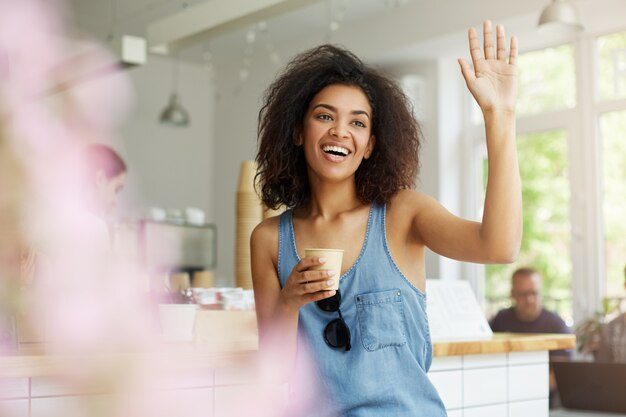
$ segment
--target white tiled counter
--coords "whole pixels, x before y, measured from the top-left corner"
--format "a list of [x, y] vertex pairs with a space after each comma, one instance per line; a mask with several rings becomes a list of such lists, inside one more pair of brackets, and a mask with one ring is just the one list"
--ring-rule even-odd
[[495, 334], [491, 339], [478, 341], [446, 342], [435, 343], [433, 363], [428, 375], [440, 394], [450, 417], [548, 417], [549, 373], [549, 350], [573, 348], [575, 344], [574, 335], [550, 335]]
[[[548, 417], [548, 350], [574, 348], [575, 338], [571, 335], [533, 335], [495, 334], [490, 340], [451, 342], [437, 342], [433, 344], [434, 356], [429, 376], [438, 390], [451, 417]], [[187, 417], [228, 417], [251, 414], [245, 412], [246, 400], [258, 394], [251, 371], [258, 358], [256, 338], [246, 333], [244, 338], [229, 341], [228, 345], [215, 346], [191, 344], [174, 346], [169, 351], [113, 355], [98, 357], [104, 364], [110, 363], [117, 366], [127, 360], [131, 363], [137, 360], [160, 365], [159, 371], [167, 375], [158, 392], [162, 400], [171, 397], [174, 403], [171, 408], [161, 410], [164, 416], [183, 415], [180, 404], [195, 405], [183, 413]], [[111, 398], [106, 391], [65, 384], [58, 376], [67, 374], [68, 358], [52, 356], [26, 350], [15, 355], [0, 356], [0, 417], [92, 417], [96, 414], [86, 414], [84, 409], [101, 410], [111, 405]], [[244, 321], [255, 320], [252, 315]], [[108, 415], [102, 411], [98, 416]]]

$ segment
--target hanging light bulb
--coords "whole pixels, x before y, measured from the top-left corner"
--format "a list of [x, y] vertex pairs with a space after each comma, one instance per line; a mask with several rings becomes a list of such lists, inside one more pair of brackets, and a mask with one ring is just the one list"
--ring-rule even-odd
[[182, 106], [179, 101], [177, 93], [173, 92], [169, 97], [169, 101], [167, 105], [161, 113], [160, 120], [161, 123], [184, 127], [184, 126], [188, 126], [190, 121], [188, 113]]
[[544, 8], [540, 16], [538, 25], [541, 31], [545, 32], [562, 33], [574, 33], [582, 31], [584, 28], [580, 20], [576, 9], [570, 0], [551, 0], [551, 2], [548, 6]]
[[190, 121], [189, 115], [186, 109], [181, 104], [176, 91], [177, 87], [178, 63], [178, 58], [176, 58], [173, 73], [173, 90], [170, 95], [168, 103], [161, 113], [160, 118], [161, 123], [175, 126], [184, 127], [189, 125]]

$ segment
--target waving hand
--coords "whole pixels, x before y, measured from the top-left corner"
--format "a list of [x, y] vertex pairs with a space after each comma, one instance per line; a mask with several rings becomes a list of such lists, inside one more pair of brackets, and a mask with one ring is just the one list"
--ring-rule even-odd
[[516, 64], [518, 51], [516, 37], [511, 37], [508, 56], [506, 38], [503, 26], [496, 25], [496, 44], [494, 49], [492, 25], [488, 20], [483, 23], [483, 49], [481, 49], [477, 33], [473, 27], [468, 30], [469, 45], [473, 68], [463, 59], [459, 59], [462, 73], [469, 90], [483, 111], [514, 111], [515, 107], [517, 83], [517, 69]]

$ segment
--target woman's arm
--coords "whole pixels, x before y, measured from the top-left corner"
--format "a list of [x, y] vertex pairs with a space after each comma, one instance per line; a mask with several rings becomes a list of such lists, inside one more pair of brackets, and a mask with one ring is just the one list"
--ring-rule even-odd
[[458, 60], [468, 88], [480, 106], [484, 116], [488, 157], [488, 176], [483, 218], [481, 223], [461, 219], [453, 215], [435, 201], [422, 196], [414, 197], [420, 199], [421, 204], [415, 212], [414, 225], [419, 238], [431, 249], [445, 256], [461, 260], [485, 263], [505, 263], [514, 261], [518, 255], [522, 234], [522, 215], [521, 186], [517, 156], [515, 130], [515, 111], [517, 76], [516, 62], [517, 58], [517, 40], [512, 36], [508, 57], [506, 51], [506, 39], [503, 27], [498, 25], [496, 29], [497, 44], [494, 50], [491, 22], [487, 21], [483, 25], [484, 45], [482, 50], [474, 27], [469, 30], [469, 46], [474, 69], [463, 59]]
[[273, 358], [280, 359], [280, 364], [284, 366], [284, 370], [288, 375], [294, 363], [297, 345], [298, 312], [301, 306], [334, 295], [335, 291], [321, 291], [333, 283], [328, 281], [330, 276], [334, 275], [334, 271], [308, 271], [311, 266], [323, 264], [325, 260], [318, 258], [303, 258], [293, 269], [284, 287], [281, 288], [277, 271], [278, 247], [278, 217], [265, 220], [256, 227], [251, 236], [251, 264], [257, 319], [258, 324], [260, 349], [266, 354]]

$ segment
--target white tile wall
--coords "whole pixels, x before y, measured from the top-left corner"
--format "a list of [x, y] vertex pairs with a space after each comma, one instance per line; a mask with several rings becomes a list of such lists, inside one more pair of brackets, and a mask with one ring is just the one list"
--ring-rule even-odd
[[434, 372], [442, 370], [446, 370], [461, 369], [463, 365], [463, 356], [444, 356], [442, 357], [434, 357], [432, 363], [431, 367], [429, 372]]
[[255, 369], [247, 367], [242, 367], [238, 368], [219, 368], [215, 370], [215, 386], [232, 385], [236, 385], [247, 384], [255, 382], [257, 373], [256, 375]]
[[543, 399], [541, 400], [527, 401], [517, 402], [513, 402], [509, 404], [509, 417], [549, 417], [549, 406], [548, 399]]
[[257, 417], [272, 417], [283, 415], [287, 398], [282, 387], [271, 389], [267, 387], [261, 387], [258, 385], [240, 385], [236, 386], [215, 386], [215, 404], [214, 408], [215, 412], [214, 417], [252, 416]]
[[31, 399], [31, 417], [82, 417], [104, 415], [109, 415], [106, 410], [111, 407], [110, 396], [98, 395], [86, 396], [71, 396], [61, 397], [35, 398]]
[[72, 382], [65, 378], [55, 377], [33, 377], [31, 380], [31, 396], [35, 397], [68, 395], [89, 394], [95, 393], [94, 389], [76, 382]]
[[532, 364], [535, 363], [548, 363], [549, 357], [548, 351], [531, 351], [527, 352], [512, 352], [508, 354], [508, 364], [511, 365]]
[[[508, 354], [473, 355], [435, 358], [428, 376], [441, 395], [450, 417], [548, 417], [548, 352], [521, 352]], [[164, 377], [164, 383], [160, 384], [158, 417], [169, 417], [183, 413], [186, 417], [230, 417], [238, 415], [253, 415], [257, 417], [272, 417], [279, 414], [286, 404], [287, 390], [259, 385], [254, 369], [242, 367], [236, 368], [211, 370]], [[104, 395], [86, 395], [88, 390], [59, 378], [38, 377], [31, 379], [30, 412], [29, 416], [29, 379], [0, 379], [0, 395], [9, 396], [15, 399], [0, 401], [0, 416], [18, 417], [83, 417], [91, 415], [93, 410], [105, 410], [112, 405], [112, 398]]]
[[173, 374], [164, 376], [160, 379], [160, 387], [167, 389], [194, 388], [214, 387], [214, 371], [210, 370], [204, 370], [196, 372], [191, 371], [182, 375], [177, 375]]
[[15, 417], [29, 417], [29, 399], [22, 399], [20, 400], [0, 400], [0, 416]]
[[499, 353], [497, 354], [469, 355], [463, 356], [463, 365], [465, 369], [472, 369], [485, 367], [506, 366], [507, 364], [507, 353]]
[[534, 399], [543, 399], [548, 397], [549, 387], [549, 366], [546, 362], [545, 364], [522, 365], [512, 366], [509, 367], [508, 383], [508, 395], [509, 401], [516, 401]]
[[[468, 408], [463, 410], [463, 417], [508, 417], [508, 409], [506, 404], [497, 404], [499, 405], [484, 406], [480, 407]], [[529, 415], [525, 417], [536, 417], [533, 415]]]
[[168, 398], [161, 398], [160, 400], [164, 405], [162, 406], [167, 408], [167, 412], [159, 413], [159, 416], [168, 417], [174, 417], [178, 416], [187, 417], [214, 417], [214, 388], [199, 388], [197, 389], [188, 389], [172, 390], [162, 393], [161, 395]]
[[17, 398], [28, 398], [29, 394], [29, 382], [28, 378], [0, 378], [0, 400], [4, 399]]
[[463, 371], [463, 396], [464, 406], [469, 407], [490, 404], [507, 403], [507, 371], [506, 367], [494, 367], [490, 368], [472, 369]]
[[[502, 354], [472, 355], [434, 358], [429, 377], [439, 392], [450, 415], [487, 417], [491, 416], [506, 417], [534, 416], [541, 417], [548, 414], [548, 351], [518, 352]], [[515, 414], [509, 415], [508, 402], [515, 402], [510, 412]]]
[[429, 378], [437, 390], [446, 407], [448, 410], [463, 407], [463, 374], [461, 369], [453, 371], [445, 371], [431, 372], [428, 374]]

